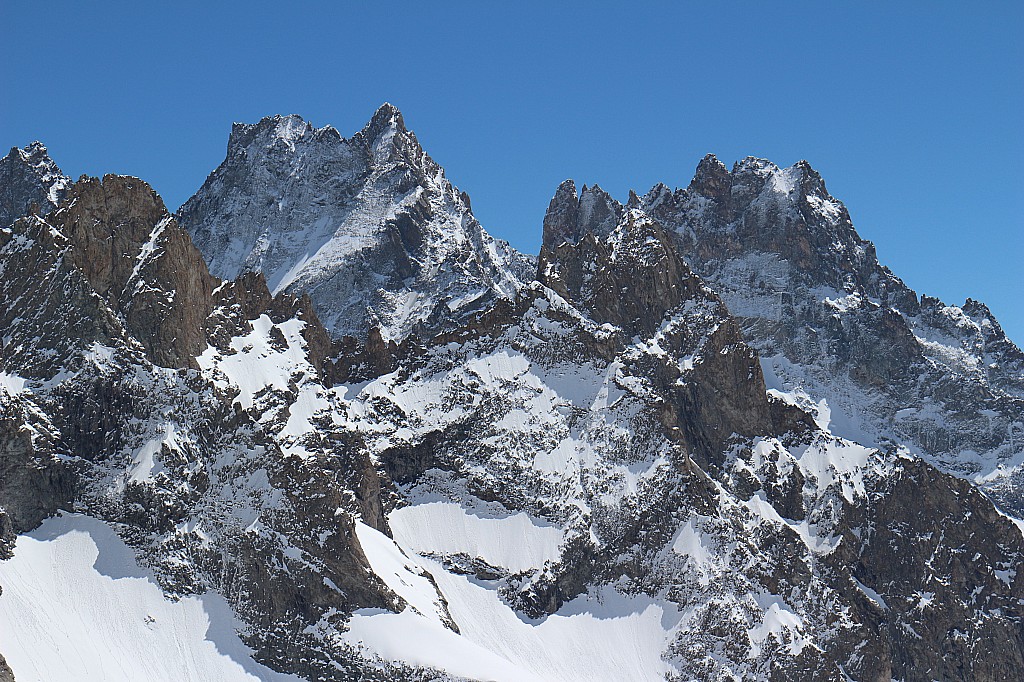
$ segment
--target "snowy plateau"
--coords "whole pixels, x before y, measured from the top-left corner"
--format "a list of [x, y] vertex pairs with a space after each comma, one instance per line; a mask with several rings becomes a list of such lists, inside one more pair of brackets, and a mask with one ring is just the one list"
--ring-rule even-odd
[[527, 256], [488, 234], [394, 107], [386, 104], [351, 138], [291, 114], [232, 126], [225, 159], [174, 214], [143, 180], [120, 175], [69, 180], [38, 141], [0, 158], [0, 680], [296, 680], [686, 681], [691, 680], [1021, 680], [1024, 673], [1024, 356], [982, 302], [950, 305], [913, 291], [880, 262], [817, 172], [804, 161], [785, 169], [752, 157], [728, 167], [709, 154], [685, 188], [657, 187], [620, 203], [597, 186], [559, 185], [544, 217], [540, 254]]

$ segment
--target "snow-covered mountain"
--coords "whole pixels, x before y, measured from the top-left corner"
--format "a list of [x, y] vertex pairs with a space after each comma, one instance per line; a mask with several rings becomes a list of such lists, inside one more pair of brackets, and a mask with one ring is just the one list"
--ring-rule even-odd
[[[891, 311], [841, 315], [836, 323], [852, 340], [883, 334], [875, 328], [911, 308], [894, 282], [881, 285], [850, 226], [763, 207], [778, 192], [742, 184], [743, 167], [773, 183], [810, 173], [747, 162], [716, 176], [726, 208], [689, 190], [657, 190], [624, 206], [598, 188], [558, 187], [543, 223], [543, 246], [532, 273], [512, 251], [513, 266], [491, 280], [511, 283], [507, 291], [488, 288], [475, 305], [432, 318], [392, 309], [362, 338], [333, 338], [320, 315], [366, 315], [365, 307], [333, 309], [299, 278], [281, 286], [289, 238], [259, 265], [211, 271], [186, 230], [142, 180], [126, 177], [85, 178], [66, 188], [58, 204], [0, 227], [0, 680], [1016, 680], [1024, 670], [1024, 535], [970, 479], [941, 471], [941, 460], [895, 430], [887, 439], [850, 427], [818, 354], [797, 355], [784, 331], [737, 305], [747, 281], [752, 310], [780, 299], [709, 254], [770, 252], [835, 301], [848, 274], [878, 301], [887, 290]], [[278, 191], [282, 207], [302, 204], [311, 183], [272, 177], [275, 164], [241, 163], [249, 154], [347, 148], [358, 157], [374, 124], [348, 141], [295, 119], [268, 119], [236, 130], [229, 159], [204, 185]], [[356, 275], [367, 266], [365, 281], [399, 251], [361, 247], [333, 228], [326, 239], [364, 295], [386, 300]], [[320, 208], [354, 228], [381, 236], [391, 224], [345, 221], [346, 209], [369, 215], [366, 179], [352, 181], [356, 198]], [[860, 346], [844, 355], [853, 382], [889, 366]], [[449, 295], [412, 275], [386, 291], [419, 300]], [[435, 202], [442, 181], [405, 190]], [[397, 221], [437, 237], [435, 219]], [[783, 304], [811, 308], [795, 284]], [[924, 383], [949, 365], [923, 363]], [[417, 261], [423, 272], [443, 271], [436, 261]], [[270, 223], [234, 235], [262, 235]]]
[[349, 335], [364, 338], [370, 326], [379, 326], [384, 337], [401, 341], [417, 328], [435, 331], [501, 299], [514, 297], [532, 268], [529, 259], [486, 233], [471, 213], [468, 197], [450, 184], [441, 168], [426, 154], [396, 108], [385, 103], [363, 129], [347, 140], [333, 127], [316, 128], [296, 115], [267, 117], [256, 124], [234, 124], [225, 159], [194, 196], [182, 206], [177, 216], [208, 260], [212, 274], [230, 279], [246, 271], [263, 272], [272, 291], [307, 292], [328, 329], [336, 336]]
[[660, 184], [636, 202], [642, 209], [675, 231], [689, 263], [710, 282], [740, 321], [746, 339], [758, 350], [773, 388], [806, 393], [803, 405], [812, 410], [824, 399], [834, 432], [870, 445], [898, 442], [947, 470], [973, 480], [1015, 514], [1024, 512], [1024, 439], [1016, 434], [1024, 432], [1024, 353], [1009, 340], [986, 305], [970, 299], [958, 307], [915, 292], [878, 261], [872, 244], [859, 237], [843, 204], [829, 194], [821, 177], [804, 161], [784, 170], [765, 160], [746, 158], [730, 170], [711, 155], [700, 162], [693, 180], [686, 189], [672, 191]]

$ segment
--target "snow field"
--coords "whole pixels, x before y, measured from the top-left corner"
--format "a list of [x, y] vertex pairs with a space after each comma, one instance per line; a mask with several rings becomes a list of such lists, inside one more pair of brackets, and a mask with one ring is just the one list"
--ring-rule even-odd
[[[582, 596], [564, 605], [560, 612], [534, 622], [512, 610], [487, 582], [447, 572], [440, 563], [415, 555], [410, 546], [427, 545], [434, 528], [425, 537], [416, 535], [428, 519], [444, 524], [455, 539], [445, 538], [445, 542], [464, 547], [479, 539], [483, 531], [513, 543], [522, 543], [525, 518], [485, 519], [472, 516], [454, 504], [428, 503], [419, 511], [398, 510], [389, 518], [397, 543], [360, 523], [356, 531], [373, 570], [409, 602], [410, 608], [399, 614], [365, 610], [354, 614], [344, 640], [384, 659], [437, 668], [474, 679], [505, 681], [588, 682], [662, 679], [671, 668], [660, 658], [671, 629], [664, 622], [678, 620], [672, 607], [647, 599], [632, 599], [611, 593], [605, 598]], [[458, 625], [459, 634], [445, 627], [437, 616], [438, 591], [444, 596], [451, 619]], [[531, 525], [532, 531], [550, 542], [557, 530]], [[437, 584], [437, 590], [419, 573], [427, 570]]]
[[62, 679], [80, 682], [200, 682], [301, 681], [293, 676], [282, 675], [256, 663], [234, 630], [240, 624], [222, 597], [212, 594], [169, 601], [148, 573], [136, 564], [131, 550], [102, 521], [79, 515], [63, 515], [46, 520], [38, 530], [18, 537], [13, 559], [0, 562], [0, 648], [19, 682], [49, 682]]
[[483, 518], [467, 512], [459, 504], [444, 502], [430, 502], [396, 509], [389, 517], [389, 523], [396, 537], [401, 538], [405, 546], [420, 554], [464, 554], [470, 557], [478, 557], [491, 565], [516, 573], [542, 568], [546, 561], [557, 562], [560, 557], [559, 547], [565, 535], [558, 527], [537, 525], [527, 514], [521, 512], [504, 518]]

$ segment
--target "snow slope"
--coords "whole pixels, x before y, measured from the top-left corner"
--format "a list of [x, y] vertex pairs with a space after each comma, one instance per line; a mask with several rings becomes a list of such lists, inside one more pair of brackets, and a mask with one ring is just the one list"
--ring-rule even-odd
[[501, 518], [484, 518], [468, 512], [459, 505], [448, 502], [430, 502], [397, 509], [389, 516], [389, 523], [397, 536], [405, 539], [410, 547], [420, 553], [461, 554], [482, 559], [490, 565], [503, 568], [515, 573], [543, 567], [545, 561], [556, 562], [559, 558], [559, 547], [564, 535], [560, 529], [550, 525], [537, 525], [523, 512]]
[[[643, 598], [626, 598], [610, 589], [577, 598], [555, 614], [534, 621], [523, 617], [502, 600], [495, 583], [449, 572], [442, 564], [415, 554], [411, 546], [430, 547], [429, 542], [440, 537], [436, 529], [409, 522], [417, 516], [444, 517], [446, 529], [460, 513], [456, 505], [429, 504], [420, 512], [397, 511], [391, 516], [396, 538], [395, 542], [360, 524], [359, 537], [373, 569], [408, 600], [411, 606], [400, 614], [368, 611], [355, 613], [344, 639], [372, 655], [417, 666], [428, 666], [473, 679], [515, 682], [612, 682], [625, 679], [660, 680], [672, 668], [661, 659], [670, 628], [678, 619], [671, 603]], [[439, 592], [444, 596], [447, 611], [459, 630], [458, 634], [447, 628], [432, 614]], [[457, 530], [442, 541], [462, 543], [476, 533], [463, 534]], [[529, 550], [529, 543], [507, 544], [505, 551]], [[418, 574], [428, 570], [437, 587]], [[515, 530], [521, 531], [519, 519], [512, 517]], [[510, 539], [498, 530], [497, 539]]]
[[81, 682], [196, 681], [246, 682], [300, 680], [295, 676], [282, 675], [252, 661], [252, 653], [240, 640], [234, 629], [241, 626], [222, 597], [214, 593], [170, 601], [146, 570], [136, 565], [133, 553], [108, 526], [95, 519], [79, 515], [63, 515], [46, 520], [36, 531], [18, 537], [13, 558], [0, 564], [0, 647], [19, 682], [48, 682], [67, 679]]

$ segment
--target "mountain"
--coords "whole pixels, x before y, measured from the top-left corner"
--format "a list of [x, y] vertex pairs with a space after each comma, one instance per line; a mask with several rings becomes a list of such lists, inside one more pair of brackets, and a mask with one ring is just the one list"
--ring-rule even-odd
[[[658, 185], [643, 197], [632, 196], [630, 205], [664, 224], [673, 234], [688, 263], [707, 279], [742, 325], [744, 339], [757, 348], [772, 389], [796, 393], [801, 406], [828, 419], [834, 432], [870, 445], [905, 444], [943, 468], [976, 482], [1007, 509], [1019, 513], [1021, 506], [1020, 454], [1013, 449], [1023, 441], [1014, 437], [1024, 416], [1024, 355], [1005, 334], [985, 304], [969, 299], [959, 307], [914, 292], [877, 260], [873, 245], [857, 235], [844, 205], [829, 194], [820, 176], [804, 161], [783, 170], [763, 159], [745, 158], [730, 171], [712, 155], [701, 161], [693, 180], [685, 190]], [[627, 209], [598, 187], [584, 188], [580, 196], [563, 184], [559, 211], [574, 210], [580, 223], [597, 232], [606, 231]]]
[[64, 191], [71, 181], [60, 170], [48, 154], [46, 147], [39, 142], [34, 142], [23, 148], [12, 148], [8, 154], [0, 160], [0, 226], [8, 226], [17, 218], [27, 213], [34, 203], [42, 213], [49, 212], [59, 201]]
[[[545, 214], [541, 252], [529, 273], [516, 258], [514, 290], [484, 294], [478, 306], [410, 324], [398, 335], [386, 323], [345, 339], [320, 321], [331, 305], [298, 286], [268, 283], [265, 273], [242, 268], [223, 279], [146, 182], [121, 175], [82, 179], [66, 188], [56, 207], [23, 215], [0, 232], [0, 649], [15, 679], [440, 680], [1012, 680], [1024, 669], [1024, 524], [1007, 517], [975, 483], [934, 465], [941, 460], [898, 436], [858, 443], [833, 405], [827, 375], [816, 378], [818, 355], [774, 356], [756, 316], [735, 304], [741, 282], [760, 292], [757, 277], [720, 288], [710, 276], [732, 271], [698, 250], [783, 248], [794, 277], [838, 282], [867, 270], [850, 225], [792, 219], [787, 204], [733, 242], [704, 230], [740, 210], [752, 222], [776, 191], [744, 188], [740, 166], [723, 175], [711, 166], [724, 208], [687, 190], [617, 202], [599, 188], [561, 184]], [[866, 338], [910, 302], [897, 310], [838, 320], [853, 338]], [[849, 375], [861, 379], [886, 360], [849, 353]], [[295, 205], [309, 184], [281, 185], [284, 205]], [[412, 277], [393, 291], [415, 297], [425, 281]], [[707, 218], [700, 245], [684, 229]], [[767, 182], [794, 171], [759, 167]], [[758, 304], [780, 298], [771, 291], [751, 295]], [[850, 258], [830, 247], [847, 238]], [[789, 284], [794, 310], [803, 290]]]
[[[254, 646], [258, 651], [296, 645], [295, 620], [316, 622], [329, 608], [389, 607], [398, 599], [370, 570], [352, 532], [357, 507], [369, 504], [364, 519], [373, 524], [373, 497], [361, 502], [357, 491], [380, 488], [364, 451], [345, 434], [311, 426], [293, 402], [307, 398], [310, 382], [318, 386], [316, 346], [326, 335], [307, 300], [282, 294], [272, 298], [260, 275], [245, 275], [236, 282], [222, 282], [209, 275], [202, 257], [150, 187], [135, 178], [108, 175], [102, 179], [84, 179], [68, 188], [65, 201], [45, 218], [29, 215], [0, 234], [2, 264], [19, 263], [27, 270], [4, 270], [3, 434], [0, 502], [7, 554], [16, 534], [30, 530], [58, 509], [81, 512], [110, 523], [133, 548], [164, 590], [176, 596], [218, 591], [251, 626], [263, 625]], [[226, 377], [242, 375], [241, 389]], [[322, 555], [311, 561], [305, 546]], [[336, 489], [337, 480], [344, 480], [351, 489]], [[245, 376], [259, 384], [250, 392]]]
[[1024, 353], [1009, 340], [986, 305], [970, 299], [958, 307], [915, 292], [878, 261], [873, 245], [857, 235], [844, 204], [830, 195], [820, 175], [803, 161], [783, 170], [763, 159], [746, 158], [730, 170], [710, 155], [702, 160], [689, 187], [673, 191], [658, 185], [637, 202], [641, 208], [673, 230], [690, 264], [713, 286], [739, 320], [746, 340], [757, 348], [773, 388], [802, 392], [801, 405], [827, 415], [834, 432], [870, 445], [900, 442], [949, 472], [971, 479], [1013, 513], [1024, 513], [1024, 458], [1020, 449], [1023, 440], [1011, 431], [1024, 432]]
[[347, 140], [331, 127], [316, 128], [296, 115], [267, 117], [256, 124], [234, 124], [225, 160], [178, 212], [177, 220], [189, 231], [216, 276], [231, 279], [246, 271], [263, 272], [272, 291], [308, 292], [326, 327], [336, 336], [365, 337], [370, 326], [378, 326], [385, 338], [400, 341], [417, 329], [436, 331], [501, 299], [514, 297], [532, 266], [529, 259], [489, 235], [472, 215], [468, 197], [450, 184], [441, 168], [426, 154], [396, 108], [385, 103], [359, 132]]

